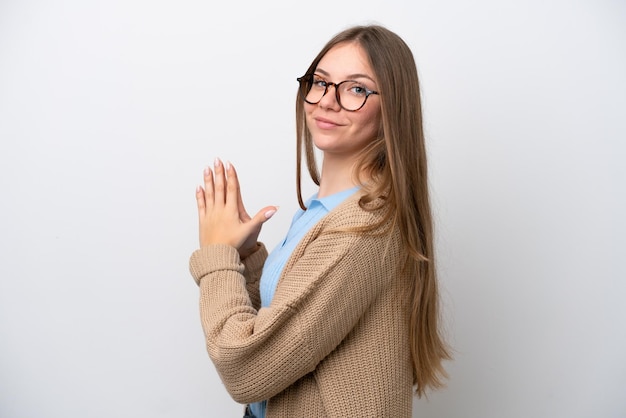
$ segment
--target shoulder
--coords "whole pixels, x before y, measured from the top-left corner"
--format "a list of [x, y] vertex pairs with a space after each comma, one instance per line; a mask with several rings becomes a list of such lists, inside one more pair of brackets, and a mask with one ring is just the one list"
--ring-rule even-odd
[[325, 229], [336, 229], [343, 230], [355, 229], [359, 230], [364, 228], [369, 229], [374, 225], [378, 225], [376, 229], [389, 227], [389, 221], [391, 217], [388, 212], [388, 207], [385, 203], [385, 199], [381, 197], [375, 199], [369, 202], [363, 202], [363, 192], [356, 192], [330, 212], [324, 219]]

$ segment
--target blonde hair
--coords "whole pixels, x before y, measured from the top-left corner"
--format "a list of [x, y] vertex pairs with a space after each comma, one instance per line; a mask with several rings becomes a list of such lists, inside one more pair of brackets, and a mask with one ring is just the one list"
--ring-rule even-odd
[[[413, 277], [410, 295], [410, 338], [415, 390], [418, 397], [424, 395], [427, 388], [436, 389], [443, 386], [447, 375], [442, 363], [452, 357], [441, 333], [438, 283], [436, 275], [433, 238], [433, 227], [428, 186], [425, 141], [422, 124], [422, 116], [419, 83], [414, 57], [409, 47], [398, 35], [383, 27], [375, 25], [353, 27], [339, 33], [327, 43], [310, 65], [306, 73], [312, 73], [326, 53], [337, 44], [354, 41], [364, 49], [377, 79], [377, 88], [380, 93], [381, 113], [381, 125], [378, 137], [363, 150], [354, 173], [366, 173], [371, 180], [362, 186], [365, 193], [360, 202], [361, 208], [381, 196], [386, 215], [380, 224], [363, 227], [360, 232], [372, 231], [387, 223], [400, 231], [403, 246], [407, 249], [405, 265], [406, 272]], [[301, 186], [302, 154], [306, 156], [307, 168], [314, 183], [319, 185], [319, 174], [311, 135], [306, 126], [303, 100], [299, 96], [296, 103], [297, 151], [297, 192], [299, 205], [304, 209]]]

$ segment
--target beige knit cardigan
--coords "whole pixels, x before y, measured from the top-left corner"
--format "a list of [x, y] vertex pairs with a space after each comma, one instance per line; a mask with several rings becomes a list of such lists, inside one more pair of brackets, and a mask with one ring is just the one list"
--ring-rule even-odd
[[190, 272], [200, 288], [200, 314], [208, 352], [227, 390], [236, 402], [245, 403], [267, 400], [267, 418], [282, 417], [410, 417], [413, 397], [412, 384], [413, 378], [409, 348], [407, 295], [409, 291], [409, 278], [401, 274], [401, 249], [398, 230], [385, 234], [345, 232], [350, 228], [373, 224], [381, 218], [381, 210], [367, 211], [358, 206], [359, 194], [355, 194], [338, 206], [313, 226], [297, 246], [286, 264], [269, 307], [260, 308], [259, 281], [267, 252], [264, 246], [241, 262], [236, 248], [225, 245], [212, 245], [195, 250], [190, 259]]

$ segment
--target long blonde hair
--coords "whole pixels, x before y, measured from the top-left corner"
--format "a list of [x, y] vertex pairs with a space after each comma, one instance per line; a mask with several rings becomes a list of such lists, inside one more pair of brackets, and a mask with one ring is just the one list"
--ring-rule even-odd
[[[376, 25], [353, 27], [339, 33], [328, 42], [310, 65], [306, 73], [312, 73], [326, 53], [339, 43], [356, 42], [362, 47], [376, 76], [381, 106], [381, 125], [378, 138], [368, 145], [363, 151], [354, 173], [367, 172], [369, 178], [374, 180], [363, 186], [365, 193], [360, 202], [362, 207], [380, 197], [384, 197], [385, 217], [380, 224], [363, 227], [362, 232], [371, 231], [388, 222], [400, 231], [403, 246], [407, 249], [405, 269], [413, 277], [410, 295], [410, 341], [416, 394], [421, 397], [428, 388], [435, 389], [442, 387], [447, 375], [442, 363], [451, 358], [450, 351], [442, 335], [440, 323], [439, 295], [434, 257], [433, 228], [428, 186], [425, 141], [422, 124], [421, 100], [417, 70], [412, 52], [405, 42], [397, 35], [386, 28]], [[315, 184], [319, 185], [319, 176], [312, 138], [306, 126], [303, 100], [298, 96], [296, 104], [297, 152], [297, 193], [300, 206], [304, 208], [301, 185], [302, 155], [306, 157], [308, 171]]]

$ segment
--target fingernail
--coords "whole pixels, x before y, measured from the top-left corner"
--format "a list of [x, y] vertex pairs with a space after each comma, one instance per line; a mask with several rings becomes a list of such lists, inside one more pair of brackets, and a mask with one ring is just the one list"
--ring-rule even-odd
[[209, 167], [205, 167], [204, 171], [204, 175], [207, 176], [209, 175], [210, 171]]
[[214, 162], [214, 166], [217, 168], [220, 164], [221, 162], [219, 158], [215, 158]]
[[231, 164], [228, 160], [225, 164], [225, 167], [226, 171], [230, 170]]
[[272, 217], [276, 212], [277, 211], [273, 209], [271, 210], [266, 211], [264, 215], [265, 215], [266, 219], [268, 219]]

